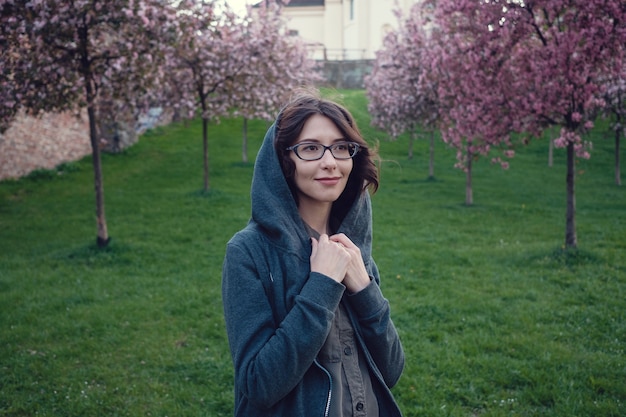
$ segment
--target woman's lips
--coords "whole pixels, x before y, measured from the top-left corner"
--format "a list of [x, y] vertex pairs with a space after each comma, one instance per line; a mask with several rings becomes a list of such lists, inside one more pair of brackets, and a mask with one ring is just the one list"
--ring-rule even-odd
[[321, 183], [321, 184], [330, 186], [338, 184], [340, 180], [340, 177], [328, 177], [324, 178], [319, 178], [315, 180], [319, 182]]

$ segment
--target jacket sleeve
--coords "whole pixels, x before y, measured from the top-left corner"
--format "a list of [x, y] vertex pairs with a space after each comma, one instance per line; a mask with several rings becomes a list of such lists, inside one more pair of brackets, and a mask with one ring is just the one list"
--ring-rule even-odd
[[236, 390], [245, 396], [251, 404], [264, 409], [270, 408], [286, 396], [301, 380], [315, 359], [329, 332], [333, 317], [344, 290], [344, 286], [321, 274], [311, 273], [291, 309], [280, 323], [275, 322], [271, 301], [262, 281], [269, 280], [269, 286], [274, 284], [271, 276], [261, 276], [262, 272], [256, 266], [251, 251], [244, 245], [231, 242], [227, 247], [222, 276], [222, 294], [227, 332], [234, 365]]
[[362, 336], [367, 349], [387, 386], [391, 388], [397, 383], [403, 371], [405, 358], [403, 349], [396, 329], [390, 317], [390, 307], [388, 302], [384, 297], [379, 286], [380, 280], [378, 270], [373, 260], [371, 260], [371, 272], [374, 276], [369, 286], [355, 294], [348, 296], [349, 302], [356, 314]]

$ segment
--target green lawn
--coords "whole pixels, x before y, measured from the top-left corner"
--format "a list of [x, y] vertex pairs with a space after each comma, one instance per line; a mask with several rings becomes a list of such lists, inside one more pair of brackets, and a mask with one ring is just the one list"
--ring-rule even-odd
[[[594, 130], [592, 159], [579, 162], [577, 181], [578, 251], [564, 252], [565, 198], [564, 150], [556, 150], [554, 167], [547, 167], [548, 141], [537, 141], [519, 151], [507, 172], [483, 159], [474, 168], [474, 207], [464, 206], [465, 175], [454, 168], [454, 152], [442, 143], [437, 143], [435, 180], [428, 180], [427, 142], [417, 142], [414, 159], [408, 161], [406, 137], [392, 143], [369, 125], [363, 91], [343, 91], [346, 105], [354, 112], [368, 141], [378, 141], [383, 159], [381, 188], [374, 198], [374, 256], [381, 270], [383, 287], [407, 353], [406, 371], [394, 391], [406, 416], [626, 416], [626, 188], [614, 185], [612, 136], [603, 124]], [[221, 311], [221, 265], [226, 241], [248, 221], [249, 191], [253, 165], [241, 162], [241, 120], [234, 119], [210, 127], [211, 192], [202, 194], [201, 127], [196, 121], [188, 126], [175, 124], [146, 133], [137, 145], [121, 154], [103, 156], [107, 221], [112, 241], [106, 250], [97, 250], [93, 182], [90, 158], [61, 166], [57, 171], [39, 171], [22, 180], [0, 182], [0, 416], [232, 416], [232, 369]], [[251, 161], [267, 127], [263, 121], [249, 124]]]

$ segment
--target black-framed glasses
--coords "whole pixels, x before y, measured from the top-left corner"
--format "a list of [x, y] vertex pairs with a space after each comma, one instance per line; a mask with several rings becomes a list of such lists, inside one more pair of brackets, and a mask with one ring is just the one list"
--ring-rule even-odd
[[353, 158], [358, 153], [360, 146], [354, 142], [340, 142], [327, 146], [318, 143], [304, 142], [286, 148], [286, 150], [292, 150], [296, 155], [299, 158], [306, 161], [312, 161], [321, 159], [326, 151], [329, 150], [334, 158], [340, 160], [345, 160]]

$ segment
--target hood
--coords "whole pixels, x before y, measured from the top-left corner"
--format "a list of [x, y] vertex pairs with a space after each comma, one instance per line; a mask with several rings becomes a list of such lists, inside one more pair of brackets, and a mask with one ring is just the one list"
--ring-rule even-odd
[[[277, 154], [274, 149], [274, 139], [276, 132], [275, 122], [268, 130], [256, 158], [251, 189], [252, 221], [258, 224], [268, 237], [284, 250], [300, 252], [304, 247], [310, 252], [310, 237], [297, 209], [297, 206], [281, 169]], [[368, 192], [363, 192], [353, 203], [338, 228], [338, 232], [344, 233], [360, 248], [363, 258], [367, 261], [371, 255], [372, 227], [371, 204]]]

